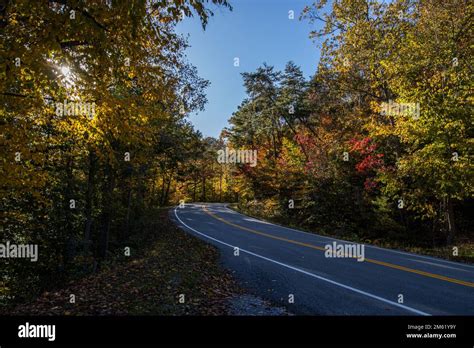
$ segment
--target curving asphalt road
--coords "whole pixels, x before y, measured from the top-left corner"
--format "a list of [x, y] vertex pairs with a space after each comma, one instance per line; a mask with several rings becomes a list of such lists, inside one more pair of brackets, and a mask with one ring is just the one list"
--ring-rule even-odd
[[186, 231], [218, 247], [221, 252], [223, 265], [231, 270], [244, 287], [278, 305], [284, 305], [290, 312], [301, 315], [474, 315], [474, 266], [415, 254], [365, 245], [365, 258], [362, 262], [352, 258], [325, 257], [326, 244], [352, 244], [345, 241], [291, 229], [255, 219], [238, 213], [221, 204], [196, 203], [174, 208], [170, 213], [175, 222]]

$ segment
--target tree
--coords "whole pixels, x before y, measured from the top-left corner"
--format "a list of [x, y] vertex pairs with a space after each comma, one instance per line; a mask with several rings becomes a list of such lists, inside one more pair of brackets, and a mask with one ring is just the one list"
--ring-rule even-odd
[[[76, 270], [96, 269], [104, 260], [130, 240], [146, 210], [153, 208], [156, 181], [165, 183], [159, 204], [166, 204], [176, 182], [176, 165], [187, 161], [186, 143], [200, 138], [185, 120], [188, 113], [203, 108], [206, 101], [204, 90], [208, 84], [184, 58], [186, 41], [174, 31], [176, 24], [185, 17], [197, 15], [204, 27], [212, 13], [207, 4], [230, 7], [226, 0], [198, 1], [167, 1], [163, 0], [120, 2], [55, 0], [32, 2], [19, 0], [5, 2], [1, 7], [0, 94], [3, 142], [2, 191], [4, 238], [12, 242], [39, 244], [42, 256], [35, 267], [8, 260], [0, 292], [16, 291], [17, 300], [65, 280]], [[166, 143], [169, 133], [174, 143]]]

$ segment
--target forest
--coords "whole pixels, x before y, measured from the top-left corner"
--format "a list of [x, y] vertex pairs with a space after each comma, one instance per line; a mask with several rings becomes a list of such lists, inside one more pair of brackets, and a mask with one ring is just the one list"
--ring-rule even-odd
[[[211, 199], [210, 192], [197, 192], [197, 185], [205, 182], [212, 165], [209, 150], [216, 142], [203, 138], [187, 119], [187, 115], [204, 107], [206, 100], [205, 91], [208, 81], [200, 78], [195, 67], [185, 59], [186, 40], [175, 32], [176, 24], [185, 17], [198, 16], [204, 28], [212, 12], [203, 1], [129, 1], [125, 2], [56, 0], [42, 1], [8, 1], [0, 6], [1, 49], [0, 64], [1, 68], [0, 97], [1, 102], [2, 152], [1, 181], [2, 220], [1, 243], [39, 245], [38, 262], [6, 258], [1, 260], [0, 304], [12, 299], [21, 302], [53, 286], [59, 286], [74, 276], [98, 271], [106, 260], [122, 255], [125, 247], [134, 248], [151, 209], [172, 204], [185, 196], [195, 199]], [[231, 8], [226, 0], [214, 0], [209, 3], [219, 7]], [[226, 199], [221, 192], [214, 190], [212, 199]]]
[[[254, 71], [241, 73], [247, 96], [229, 118], [229, 124], [218, 139], [203, 136], [189, 121], [189, 114], [205, 108], [208, 83], [185, 57], [186, 39], [176, 33], [175, 26], [183, 17], [198, 16], [204, 28], [212, 14], [208, 4], [232, 10], [227, 0], [164, 0], [119, 2], [50, 0], [46, 1], [8, 1], [0, 7], [1, 49], [0, 107], [2, 132], [2, 228], [0, 241], [40, 245], [38, 262], [3, 260], [0, 293], [3, 300], [13, 293], [19, 302], [76, 275], [97, 272], [107, 260], [119, 257], [125, 247], [135, 247], [148, 218], [157, 208], [173, 206], [182, 202], [227, 202], [243, 212], [319, 233], [375, 244], [427, 249], [442, 248], [446, 257], [461, 255], [472, 262], [474, 251], [474, 194], [472, 85], [474, 4], [470, 1], [449, 0], [341, 1], [330, 3], [320, 0], [306, 7], [300, 20], [324, 23], [323, 29], [309, 33], [315, 44], [322, 45], [320, 60], [311, 79], [306, 79], [298, 65], [290, 60], [282, 71], [264, 63]], [[256, 151], [256, 163], [218, 163], [218, 153], [225, 148]]]
[[290, 61], [282, 72], [265, 63], [255, 71], [242, 74], [247, 97], [230, 118], [230, 128], [223, 130], [223, 136], [232, 146], [258, 150], [258, 166], [241, 166], [234, 175], [239, 196], [238, 207], [245, 212], [332, 235], [369, 243], [384, 243], [399, 247], [445, 248], [444, 257], [464, 255], [472, 261], [474, 167], [472, 163], [473, 127], [472, 101], [473, 61], [473, 4], [467, 1], [396, 1], [389, 4], [361, 1], [335, 2], [329, 10], [326, 1], [319, 1], [303, 10], [302, 18], [312, 22], [321, 21], [325, 24], [322, 30], [310, 33], [315, 40], [322, 40], [321, 59], [314, 76], [307, 82], [298, 66]]

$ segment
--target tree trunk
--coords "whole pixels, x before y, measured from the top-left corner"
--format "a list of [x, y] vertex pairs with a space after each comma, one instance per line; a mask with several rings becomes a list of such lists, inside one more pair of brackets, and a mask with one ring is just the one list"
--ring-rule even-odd
[[170, 176], [167, 182], [165, 194], [164, 199], [164, 203], [163, 205], [167, 204], [169, 196], [169, 192], [172, 179], [173, 175], [173, 171], [170, 175]]
[[207, 201], [206, 200], [206, 178], [204, 175], [202, 178], [202, 197], [201, 197], [203, 202]]
[[223, 174], [224, 173], [220, 172], [219, 181], [219, 202], [222, 202], [222, 188]]
[[107, 163], [105, 169], [106, 182], [104, 186], [103, 202], [102, 225], [100, 236], [99, 245], [99, 259], [105, 259], [108, 251], [109, 236], [110, 230], [113, 197], [114, 179], [112, 170], [111, 165]]
[[123, 239], [124, 241], [129, 234], [130, 230], [130, 223], [131, 207], [132, 189], [131, 182], [129, 182], [128, 195], [127, 200], [127, 204], [126, 221], [125, 234], [123, 235]]
[[71, 209], [70, 202], [71, 199], [75, 200], [77, 205], [77, 197], [75, 197], [73, 187], [73, 159], [71, 154], [68, 154], [66, 158], [66, 166], [65, 170], [66, 174], [65, 201], [65, 207], [66, 205], [65, 213], [65, 217], [64, 232], [66, 244], [66, 247], [63, 252], [63, 259], [65, 265], [69, 264], [75, 255], [75, 244], [70, 232], [74, 230], [74, 217], [73, 210], [78, 208], [76, 207]]
[[94, 191], [94, 186], [95, 182], [94, 180], [96, 160], [95, 153], [90, 149], [89, 153], [88, 176], [86, 197], [85, 208], [85, 213], [86, 219], [84, 233], [84, 252], [87, 254], [89, 251], [91, 230], [92, 224], [93, 199]]
[[163, 172], [161, 189], [160, 200], [160, 206], [162, 206], [164, 205], [165, 195], [165, 176]]
[[452, 199], [448, 198], [446, 198], [446, 206], [445, 204], [446, 211], [447, 233], [447, 245], [451, 245], [453, 244], [456, 233], [456, 228], [454, 216], [454, 211], [453, 206]]

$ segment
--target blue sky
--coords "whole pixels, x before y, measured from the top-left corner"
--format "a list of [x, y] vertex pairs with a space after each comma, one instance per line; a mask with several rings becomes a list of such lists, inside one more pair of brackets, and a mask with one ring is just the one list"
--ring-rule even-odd
[[[302, 70], [307, 78], [315, 73], [319, 57], [319, 46], [309, 38], [309, 32], [315, 27], [306, 20], [299, 21], [301, 11], [305, 5], [311, 4], [312, 0], [230, 0], [233, 11], [222, 8], [213, 8], [215, 15], [211, 18], [204, 32], [198, 18], [187, 18], [178, 25], [178, 32], [189, 36], [188, 41], [191, 46], [186, 51], [188, 60], [197, 67], [200, 76], [210, 81], [211, 85], [206, 91], [207, 99], [206, 110], [190, 116], [191, 123], [206, 136], [218, 137], [222, 129], [228, 125], [227, 121], [246, 95], [240, 73], [253, 71], [265, 62], [281, 71], [289, 60], [293, 60]], [[234, 67], [234, 57], [239, 57], [241, 67]], [[292, 21], [288, 17], [290, 9], [294, 11], [295, 17]]]

